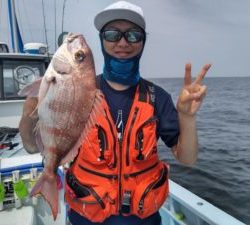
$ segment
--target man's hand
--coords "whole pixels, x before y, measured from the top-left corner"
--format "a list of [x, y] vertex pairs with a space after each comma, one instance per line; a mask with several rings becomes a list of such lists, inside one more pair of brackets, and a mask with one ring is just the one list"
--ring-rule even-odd
[[191, 72], [191, 64], [186, 64], [185, 69], [184, 85], [180, 93], [177, 103], [177, 108], [178, 112], [185, 115], [194, 116], [198, 110], [201, 105], [202, 101], [205, 96], [207, 88], [205, 85], [202, 85], [202, 81], [210, 67], [211, 67], [211, 64], [208, 64], [204, 65], [201, 71], [195, 80], [192, 83]]

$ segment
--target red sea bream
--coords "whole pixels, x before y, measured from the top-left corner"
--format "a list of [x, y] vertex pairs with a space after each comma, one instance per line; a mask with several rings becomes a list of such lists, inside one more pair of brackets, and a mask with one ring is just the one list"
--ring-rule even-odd
[[55, 53], [49, 66], [41, 82], [38, 99], [38, 122], [36, 132], [38, 147], [44, 158], [44, 171], [31, 192], [31, 196], [41, 193], [51, 207], [54, 220], [58, 212], [58, 200], [57, 177], [56, 173], [58, 166], [70, 161], [77, 155], [81, 142], [86, 135], [90, 127], [94, 125], [95, 118], [97, 114], [102, 112], [100, 105], [103, 97], [99, 89], [96, 88], [96, 77], [93, 57], [91, 51], [82, 35], [76, 34], [69, 34], [63, 43]]

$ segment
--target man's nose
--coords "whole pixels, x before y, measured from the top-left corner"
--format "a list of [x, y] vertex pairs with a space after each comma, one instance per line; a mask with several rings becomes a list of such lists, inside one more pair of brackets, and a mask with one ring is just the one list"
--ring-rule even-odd
[[122, 37], [118, 42], [117, 44], [122, 47], [126, 46], [130, 45], [129, 44], [124, 37], [123, 35]]

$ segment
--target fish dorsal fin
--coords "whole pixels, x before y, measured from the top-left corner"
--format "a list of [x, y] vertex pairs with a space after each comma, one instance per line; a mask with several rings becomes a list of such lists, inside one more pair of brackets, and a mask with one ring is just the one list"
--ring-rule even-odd
[[104, 99], [104, 96], [102, 92], [98, 89], [96, 89], [96, 92], [95, 97], [93, 102], [93, 106], [90, 113], [88, 122], [86, 123], [84, 128], [80, 136], [80, 137], [74, 146], [62, 160], [61, 159], [60, 165], [64, 164], [71, 161], [77, 156], [79, 149], [81, 145], [84, 140], [88, 141], [87, 138], [87, 136], [90, 130], [95, 126], [96, 126], [97, 121], [97, 117], [105, 114], [105, 112], [102, 106], [102, 103]]
[[98, 116], [100, 115], [104, 115], [105, 114], [104, 109], [102, 106], [102, 104], [104, 97], [103, 93], [99, 90], [101, 89], [97, 89], [95, 96], [95, 97], [92, 109], [90, 113], [89, 119], [85, 126], [84, 131], [85, 129], [86, 134], [88, 133], [90, 129], [96, 125], [96, 121]]

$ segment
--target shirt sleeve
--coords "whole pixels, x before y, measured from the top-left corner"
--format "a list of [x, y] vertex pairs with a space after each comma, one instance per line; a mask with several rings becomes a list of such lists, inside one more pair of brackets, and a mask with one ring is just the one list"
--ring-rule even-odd
[[179, 127], [178, 114], [173, 102], [171, 95], [162, 88], [156, 85], [155, 86], [155, 111], [156, 109], [155, 115], [156, 115], [158, 119], [157, 130], [157, 135], [158, 139], [160, 137], [165, 144], [170, 148], [177, 144], [179, 133]]

